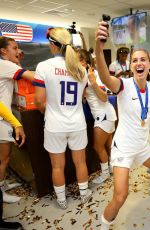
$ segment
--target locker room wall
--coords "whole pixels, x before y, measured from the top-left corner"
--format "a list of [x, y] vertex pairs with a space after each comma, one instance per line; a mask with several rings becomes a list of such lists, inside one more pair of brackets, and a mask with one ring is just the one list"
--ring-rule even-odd
[[22, 67], [26, 69], [34, 71], [35, 70], [38, 63], [47, 59], [51, 58], [52, 56], [49, 46], [49, 44], [31, 43], [20, 43], [19, 46], [20, 49], [23, 50], [24, 54], [25, 54], [24, 58], [21, 63]]

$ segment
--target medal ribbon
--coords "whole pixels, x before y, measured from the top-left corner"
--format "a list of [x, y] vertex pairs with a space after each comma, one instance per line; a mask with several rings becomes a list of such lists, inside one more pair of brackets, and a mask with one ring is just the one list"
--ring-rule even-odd
[[143, 120], [147, 118], [148, 108], [148, 88], [146, 83], [146, 87], [145, 102], [145, 107], [144, 107], [140, 91], [137, 85], [134, 80], [135, 79], [133, 79], [135, 87], [137, 92], [141, 107], [141, 120]]
[[124, 69], [122, 64], [118, 61], [119, 64], [123, 72], [126, 72], [127, 70], [127, 64], [125, 62], [125, 69]]

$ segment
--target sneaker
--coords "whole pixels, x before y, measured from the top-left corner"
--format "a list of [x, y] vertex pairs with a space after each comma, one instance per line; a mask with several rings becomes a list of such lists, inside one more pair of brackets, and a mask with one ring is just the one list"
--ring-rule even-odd
[[87, 189], [87, 193], [84, 195], [82, 195], [80, 196], [81, 200], [82, 205], [83, 204], [89, 201], [92, 196], [92, 191], [89, 189]]
[[96, 184], [100, 184], [104, 182], [105, 181], [110, 178], [110, 174], [108, 173], [103, 174], [105, 173], [100, 173], [102, 174], [91, 181]]
[[17, 202], [22, 198], [20, 197], [8, 194], [4, 191], [2, 191], [3, 193], [3, 201], [7, 203], [13, 203]]
[[21, 224], [18, 222], [6, 222], [2, 220], [0, 222], [0, 230], [19, 230], [23, 229]]
[[66, 208], [67, 210], [67, 201], [66, 200], [62, 201], [61, 201], [57, 199], [57, 202], [61, 209], [65, 210]]
[[21, 183], [15, 182], [17, 183], [9, 183], [5, 182], [3, 186], [3, 190], [5, 191], [10, 190], [17, 187], [21, 186]]

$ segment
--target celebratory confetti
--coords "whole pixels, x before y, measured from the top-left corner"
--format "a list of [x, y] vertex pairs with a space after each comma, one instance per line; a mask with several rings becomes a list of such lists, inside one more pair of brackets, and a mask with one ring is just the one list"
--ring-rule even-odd
[[[89, 183], [93, 192], [93, 196], [89, 202], [85, 204], [81, 204], [79, 190], [78, 185], [76, 182], [67, 186], [67, 196], [68, 208], [65, 210], [61, 210], [58, 206], [56, 202], [56, 197], [54, 192], [42, 198], [38, 198], [31, 188], [25, 184], [22, 184], [22, 186], [11, 191], [9, 193], [21, 195], [23, 198], [21, 201], [12, 205], [18, 206], [19, 212], [14, 212], [10, 210], [10, 205], [5, 204], [6, 212], [8, 216], [6, 220], [10, 219], [14, 221], [18, 220], [25, 226], [23, 230], [48, 230], [46, 229], [55, 230], [68, 230], [72, 229], [87, 230], [96, 230], [100, 229], [101, 223], [101, 214], [105, 207], [111, 199], [113, 189], [113, 185], [112, 181], [113, 177], [111, 179], [100, 185], [94, 185]], [[118, 219], [117, 226], [119, 225], [121, 230], [128, 229], [146, 229], [146, 223], [149, 223], [150, 206], [148, 201], [149, 197], [149, 181], [145, 178], [146, 173], [143, 169], [137, 172], [135, 168], [130, 174], [129, 200], [131, 195], [136, 198], [137, 197], [141, 199], [141, 202], [146, 202], [143, 211], [140, 206], [138, 211], [141, 211], [141, 217], [136, 217], [136, 209], [134, 211], [134, 219], [137, 221], [131, 222], [130, 226], [127, 226], [127, 218], [131, 218], [132, 220], [132, 215], [127, 217], [126, 216], [121, 216], [121, 220]], [[133, 178], [131, 175], [133, 172], [136, 176]], [[94, 178], [98, 172], [94, 174]], [[109, 229], [113, 229], [112, 225]], [[125, 202], [124, 206], [127, 205]], [[132, 207], [131, 210], [132, 213]]]

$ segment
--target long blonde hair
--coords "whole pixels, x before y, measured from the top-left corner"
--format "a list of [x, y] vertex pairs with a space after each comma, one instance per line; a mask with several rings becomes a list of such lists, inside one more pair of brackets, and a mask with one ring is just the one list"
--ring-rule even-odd
[[61, 53], [64, 55], [65, 59], [66, 67], [69, 73], [74, 79], [78, 81], [82, 81], [84, 77], [85, 73], [85, 71], [82, 65], [81, 64], [76, 51], [75, 50], [72, 46], [71, 43], [71, 34], [66, 29], [62, 28], [51, 28], [48, 30], [47, 37], [51, 42], [51, 39], [55, 41], [57, 41], [53, 43], [59, 48]]

